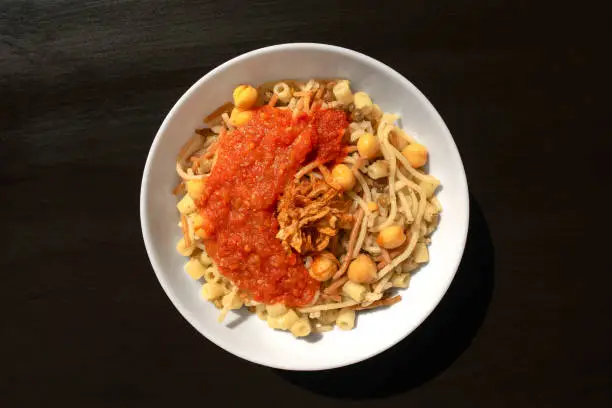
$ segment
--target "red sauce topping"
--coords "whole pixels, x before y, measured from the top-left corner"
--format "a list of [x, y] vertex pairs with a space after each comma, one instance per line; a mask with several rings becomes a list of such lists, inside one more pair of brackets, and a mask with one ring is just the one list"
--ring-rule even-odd
[[278, 226], [274, 213], [279, 195], [300, 167], [314, 158], [325, 162], [346, 156], [346, 147], [341, 138], [348, 124], [345, 112], [335, 110], [319, 110], [309, 115], [303, 114], [293, 120], [291, 111], [264, 106], [255, 110], [251, 120], [243, 126], [220, 137], [217, 161], [211, 174], [206, 180], [206, 191], [197, 203], [204, 221], [205, 243], [208, 254], [214, 259], [221, 273], [230, 279], [241, 289], [251, 294], [255, 300], [267, 303], [283, 303], [289, 306], [302, 306], [311, 302], [320, 284], [310, 277], [299, 255], [295, 253], [288, 254], [276, 237]]

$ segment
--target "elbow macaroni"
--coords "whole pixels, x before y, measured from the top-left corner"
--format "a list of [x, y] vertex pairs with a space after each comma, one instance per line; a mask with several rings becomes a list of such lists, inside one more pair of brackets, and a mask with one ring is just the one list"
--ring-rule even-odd
[[186, 263], [184, 267], [185, 271], [189, 274], [192, 279], [196, 280], [201, 278], [205, 275], [206, 269], [197, 259], [193, 258]]
[[187, 192], [190, 197], [195, 200], [203, 194], [205, 187], [204, 181], [202, 180], [189, 180], [185, 183], [186, 185]]
[[367, 291], [366, 287], [360, 284], [351, 281], [347, 281], [342, 288], [343, 294], [358, 302], [362, 302], [364, 299]]
[[189, 214], [193, 212], [197, 209], [196, 205], [193, 199], [187, 193], [177, 204], [177, 208], [181, 214], [185, 214], [185, 215]]
[[207, 253], [203, 251], [200, 255], [200, 261], [205, 267], [209, 267], [214, 264], [212, 258], [209, 257]]
[[206, 269], [204, 274], [204, 278], [207, 282], [214, 283], [220, 283], [222, 280], [221, 276], [215, 266], [211, 266]]
[[287, 312], [287, 309], [284, 304], [280, 303], [275, 303], [277, 304], [267, 305], [266, 308], [269, 316], [276, 317], [280, 316]]
[[208, 282], [201, 286], [201, 295], [204, 299], [209, 300], [213, 300], [219, 298], [225, 294], [226, 292], [224, 288], [221, 284]]
[[389, 175], [389, 162], [385, 160], [378, 160], [367, 167], [367, 173], [370, 178], [375, 179], [386, 177]]
[[310, 322], [307, 317], [302, 317], [294, 323], [290, 328], [290, 332], [296, 337], [303, 337], [307, 336], [311, 333], [312, 329]]
[[414, 260], [417, 264], [421, 263], [425, 263], [429, 261], [429, 257], [427, 245], [423, 243], [417, 243], [414, 249]]
[[426, 222], [431, 223], [433, 220], [433, 218], [436, 214], [436, 209], [433, 204], [427, 202], [424, 213], [423, 218]]
[[436, 230], [439, 223], [440, 218], [439, 214], [434, 214], [434, 217], [433, 215], [432, 220], [427, 229], [426, 234], [428, 236]]
[[409, 272], [404, 273], [396, 274], [392, 278], [391, 282], [393, 286], [393, 287], [404, 288], [408, 288], [411, 276]]
[[231, 292], [223, 296], [222, 300], [222, 304], [224, 308], [226, 307], [232, 310], [238, 309], [242, 307], [243, 303], [239, 295], [235, 292]]
[[342, 330], [352, 330], [355, 325], [355, 310], [346, 308], [340, 310], [338, 317], [336, 321], [336, 325]]
[[348, 105], [353, 102], [353, 95], [350, 89], [349, 82], [348, 80], [342, 80], [337, 83], [333, 88], [333, 93], [336, 99], [340, 104], [344, 105]]
[[255, 306], [255, 310], [257, 315], [261, 320], [266, 321], [267, 321], [268, 317], [268, 314], [267, 309], [265, 304], [260, 304]]
[[287, 312], [279, 316], [269, 316], [267, 320], [269, 327], [276, 329], [285, 330], [289, 330], [296, 321], [300, 318], [298, 314], [290, 308]]
[[419, 186], [428, 199], [432, 197], [435, 191], [439, 184], [432, 183], [424, 180], [419, 183]]
[[367, 93], [361, 91], [354, 94], [354, 100], [355, 108], [363, 113], [363, 114], [368, 115], [372, 110], [373, 105], [371, 99]]
[[291, 100], [292, 96], [291, 88], [285, 83], [284, 82], [280, 82], [276, 84], [275, 84], [273, 88], [273, 92], [278, 96], [278, 100], [283, 103], [287, 104]]
[[193, 252], [195, 248], [195, 246], [192, 241], [192, 245], [186, 248], [186, 244], [184, 238], [181, 238], [178, 242], [176, 246], [176, 248], [177, 252], [183, 256], [190, 256]]
[[381, 109], [377, 104], [373, 104], [372, 107], [369, 117], [373, 120], [378, 121], [380, 120], [383, 114], [382, 110]]
[[333, 310], [322, 311], [319, 320], [322, 324], [327, 325], [334, 324], [336, 321], [339, 313], [339, 309], [331, 309]]

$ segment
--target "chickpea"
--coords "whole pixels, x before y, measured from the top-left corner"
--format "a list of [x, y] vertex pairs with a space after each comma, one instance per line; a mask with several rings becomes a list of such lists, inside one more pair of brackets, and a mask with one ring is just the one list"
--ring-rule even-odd
[[367, 207], [370, 212], [374, 212], [378, 211], [379, 207], [377, 203], [373, 201], [371, 201], [367, 203]]
[[234, 105], [241, 109], [248, 109], [252, 107], [256, 102], [258, 95], [257, 90], [253, 87], [249, 85], [240, 85], [234, 89], [233, 94]]
[[338, 263], [334, 262], [335, 258], [330, 252], [325, 252], [315, 258], [309, 270], [309, 273], [312, 278], [322, 282], [327, 280], [331, 278], [336, 272], [338, 268], [337, 264]]
[[238, 108], [234, 108], [231, 113], [230, 118], [230, 122], [235, 126], [241, 126], [248, 122], [251, 118], [253, 114], [254, 113], [250, 110], [243, 110]]
[[415, 168], [421, 167], [426, 164], [428, 156], [428, 152], [425, 146], [418, 143], [412, 143], [405, 147], [402, 152], [403, 156], [407, 159], [412, 167]]
[[343, 164], [338, 164], [333, 168], [331, 173], [333, 180], [340, 184], [345, 191], [349, 191], [355, 186], [356, 180], [354, 175], [351, 169], [347, 165]]
[[186, 181], [186, 186], [188, 195], [193, 199], [195, 200], [203, 194], [205, 189], [205, 185], [204, 180], [200, 180], [194, 179], [196, 180], [190, 180]]
[[370, 133], [364, 133], [359, 139], [357, 145], [358, 151], [361, 156], [367, 159], [372, 159], [376, 157], [380, 154], [380, 147], [378, 139]]
[[349, 280], [358, 283], [368, 283], [374, 280], [377, 274], [377, 266], [371, 258], [364, 254], [359, 254], [350, 264], [348, 270], [348, 276]]
[[376, 241], [378, 245], [387, 249], [391, 249], [396, 248], [402, 245], [406, 241], [406, 236], [402, 227], [398, 225], [393, 225], [388, 227], [387, 227], [380, 231]]

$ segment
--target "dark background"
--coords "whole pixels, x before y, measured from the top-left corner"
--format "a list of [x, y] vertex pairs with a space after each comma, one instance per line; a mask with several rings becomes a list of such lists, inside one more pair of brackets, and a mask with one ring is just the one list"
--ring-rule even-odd
[[[263, 401], [284, 406], [537, 407], [612, 406], [612, 320], [608, 204], [610, 154], [609, 69], [610, 33], [607, 13], [599, 4], [524, 1], [462, 0], [376, 2], [298, 1], [5, 1], [0, 2], [0, 192], [2, 237], [0, 264], [0, 406], [49, 406], [57, 401], [69, 406], [222, 406], [252, 406]], [[141, 174], [151, 141], [168, 110], [193, 82], [217, 65], [241, 53], [266, 45], [300, 41], [331, 43], [361, 51], [395, 68], [423, 91], [445, 119], [460, 149], [469, 181], [472, 202], [469, 239], [462, 265], [450, 290], [434, 314], [410, 337], [384, 354], [359, 365], [324, 373], [292, 373], [261, 367], [238, 359], [213, 345], [187, 324], [166, 298], [150, 267], [141, 237], [138, 208]]]

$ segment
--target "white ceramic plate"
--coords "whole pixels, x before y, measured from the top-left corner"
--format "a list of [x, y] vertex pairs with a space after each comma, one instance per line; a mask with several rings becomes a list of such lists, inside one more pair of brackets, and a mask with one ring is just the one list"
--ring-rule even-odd
[[[461, 159], [451, 135], [437, 111], [418, 89], [393, 69], [365, 55], [343, 48], [320, 44], [285, 44], [255, 50], [224, 63], [201, 78], [179, 99], [165, 119], [153, 141], [144, 170], [140, 201], [141, 223], [145, 245], [155, 273], [167, 295], [186, 320], [209, 340], [237, 356], [262, 365], [289, 370], [318, 370], [339, 367], [361, 361], [382, 352], [407, 336], [427, 317], [443, 297], [455, 274], [463, 252], [468, 228], [469, 208], [467, 183]], [[182, 269], [187, 259], [176, 253], [175, 246], [181, 236], [175, 198], [171, 193], [178, 180], [175, 170], [175, 159], [180, 148], [193, 133], [194, 129], [202, 126], [203, 117], [231, 98], [233, 88], [240, 83], [258, 84], [279, 79], [304, 79], [338, 77], [350, 79], [352, 89], [366, 91], [383, 110], [401, 115], [400, 126], [417, 132], [420, 141], [428, 147], [430, 153], [429, 172], [441, 180], [443, 186], [438, 196], [444, 208], [439, 228], [434, 234], [430, 252], [431, 261], [414, 276], [409, 289], [400, 292], [404, 300], [392, 307], [358, 315], [357, 328], [347, 332], [338, 329], [307, 339], [296, 339], [289, 333], [269, 329], [265, 323], [247, 312], [231, 312], [224, 324], [217, 324], [218, 309], [199, 297], [199, 283], [191, 279]]]

